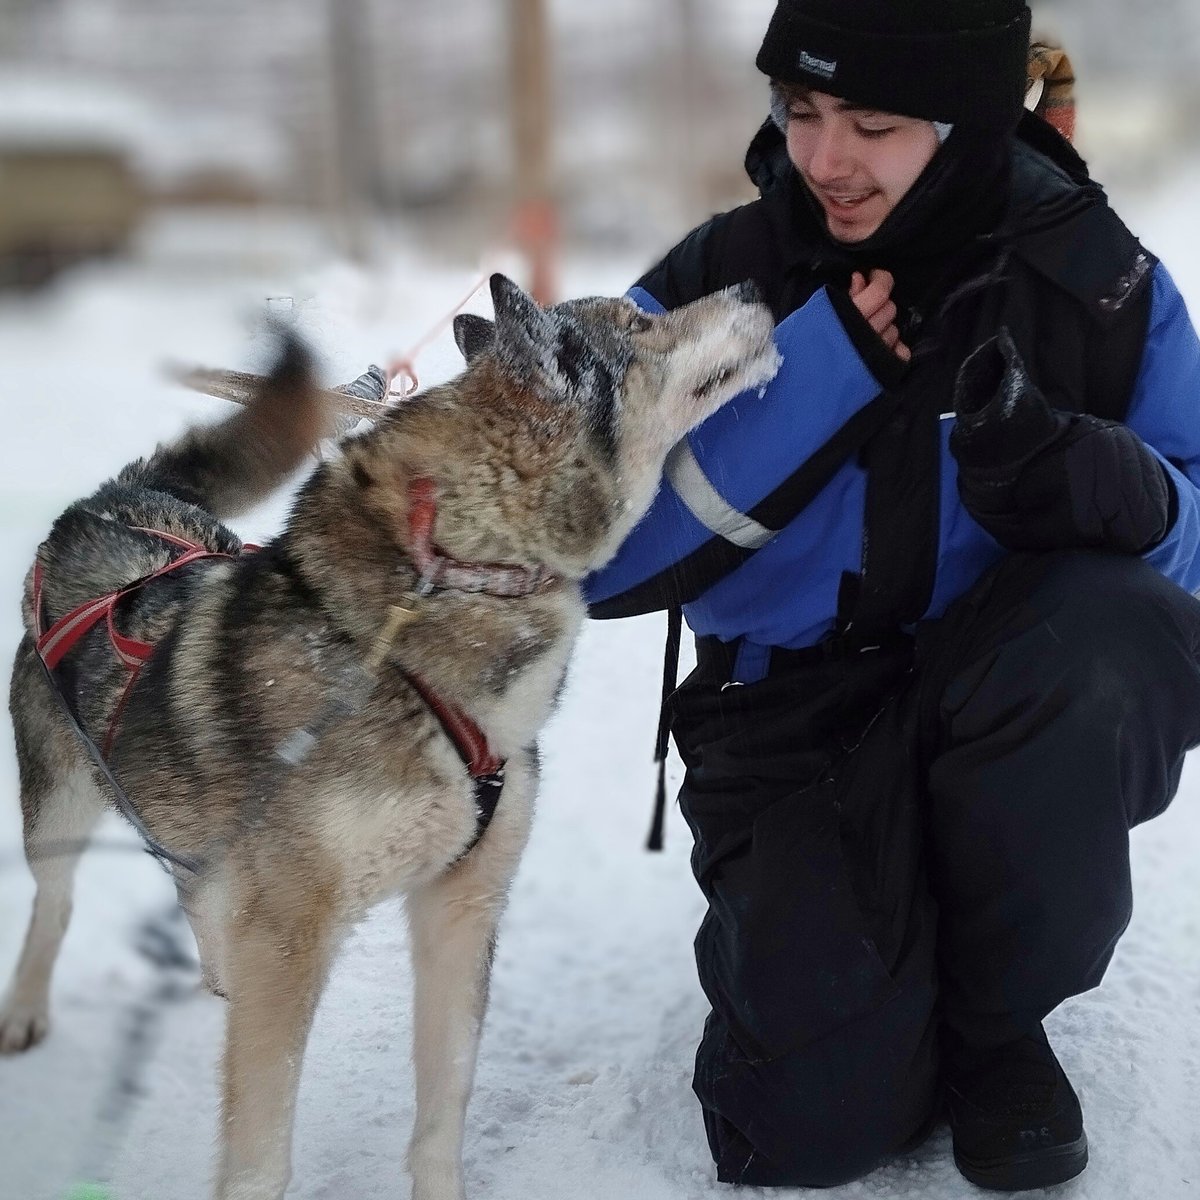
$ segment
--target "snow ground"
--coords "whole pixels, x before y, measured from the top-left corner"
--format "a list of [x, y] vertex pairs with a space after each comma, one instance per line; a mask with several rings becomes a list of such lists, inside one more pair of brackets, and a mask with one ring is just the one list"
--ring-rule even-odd
[[[687, 866], [689, 836], [676, 811], [660, 857], [641, 851], [653, 786], [651, 756], [663, 623], [646, 619], [587, 628], [575, 659], [568, 692], [544, 739], [546, 771], [538, 819], [504, 925], [467, 1138], [468, 1191], [491, 1200], [707, 1200], [731, 1194], [715, 1181], [689, 1081], [693, 1048], [706, 1010], [691, 963], [691, 937], [703, 910]], [[0, 482], [0, 577], [9, 580], [11, 601], [0, 612], [0, 643], [7, 655], [20, 636], [16, 591], [40, 537], [63, 505], [188, 421], [220, 413], [222, 404], [170, 388], [156, 374], [164, 358], [243, 366], [254, 354], [244, 319], [269, 295], [293, 295], [299, 327], [326, 353], [331, 378], [348, 379], [369, 361], [407, 347], [464, 290], [468, 275], [400, 252], [377, 277], [331, 267], [294, 281], [261, 265], [232, 283], [195, 256], [169, 270], [157, 259], [79, 274], [36, 303], [0, 305], [0, 390], [7, 419]], [[1102, 990], [1069, 1002], [1050, 1020], [1050, 1031], [1085, 1105], [1094, 1154], [1088, 1172], [1057, 1194], [1072, 1200], [1181, 1200], [1200, 1195], [1200, 895], [1200, 763], [1193, 758], [1173, 810], [1134, 836], [1137, 913]], [[170, 903], [170, 886], [154, 864], [142, 855], [95, 851], [81, 866], [75, 917], [56, 979], [52, 1037], [26, 1057], [0, 1061], [0, 1200], [55, 1200], [98, 1151], [96, 1109], [111, 1082], [121, 1024], [153, 983], [131, 942], [136, 923]], [[403, 1200], [410, 1192], [402, 1160], [412, 1118], [409, 979], [400, 906], [378, 908], [346, 944], [317, 1017], [301, 1087], [292, 1196], [299, 1200]], [[129, 1128], [110, 1154], [119, 1200], [187, 1200], [207, 1193], [216, 1121], [215, 1065], [222, 1031], [222, 1002], [200, 992], [166, 1013], [165, 1037], [146, 1072]], [[921, 1150], [829, 1195], [829, 1200], [957, 1200], [977, 1193], [955, 1173], [944, 1128]], [[20, 858], [15, 766], [6, 732], [0, 783], [14, 800], [0, 806], [0, 972], [6, 975], [20, 948], [33, 887]], [[1200, 249], [1194, 241], [1193, 177], [1138, 208], [1138, 232], [1173, 265], [1195, 307], [1200, 285]], [[565, 283], [569, 293], [620, 291], [638, 272], [638, 263], [574, 264]], [[454, 372], [456, 355], [445, 337], [420, 360], [425, 383]], [[280, 520], [282, 502], [239, 523], [244, 535], [262, 538]], [[114, 817], [104, 834], [131, 841]]]

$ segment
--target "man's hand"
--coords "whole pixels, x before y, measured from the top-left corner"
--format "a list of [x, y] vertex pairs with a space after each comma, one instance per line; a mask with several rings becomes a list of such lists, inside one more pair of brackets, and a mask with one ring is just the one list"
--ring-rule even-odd
[[1006, 328], [969, 357], [960, 372], [955, 391], [956, 422], [949, 444], [959, 466], [958, 489], [965, 508], [999, 543], [1012, 550], [1054, 550], [1092, 548], [1139, 555], [1159, 543], [1169, 532], [1177, 503], [1172, 482], [1160, 462], [1131, 428], [1081, 413], [1053, 410], [1028, 374]]
[[897, 307], [891, 296], [894, 285], [894, 277], [884, 269], [871, 270], [869, 278], [857, 271], [852, 274], [850, 285], [850, 296], [855, 306], [888, 348], [903, 362], [911, 361], [911, 349], [901, 341], [896, 321], [898, 313]]

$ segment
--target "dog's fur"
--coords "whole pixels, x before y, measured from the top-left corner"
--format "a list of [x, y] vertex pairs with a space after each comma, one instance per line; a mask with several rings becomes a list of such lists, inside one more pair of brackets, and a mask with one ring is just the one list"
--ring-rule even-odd
[[[409, 1156], [416, 1200], [462, 1200], [461, 1141], [498, 919], [527, 834], [537, 772], [535, 738], [553, 705], [584, 610], [578, 581], [607, 560], [651, 502], [670, 446], [735, 393], [767, 381], [777, 365], [768, 310], [735, 288], [664, 316], [644, 316], [628, 300], [580, 300], [541, 310], [507, 279], [493, 278], [496, 323], [460, 317], [455, 332], [469, 364], [461, 377], [402, 404], [306, 481], [282, 535], [260, 553], [189, 566], [134, 593], [117, 615], [124, 632], [157, 645], [123, 712], [110, 764], [156, 840], [202, 866], [175, 874], [209, 984], [229, 999], [217, 1196], [221, 1200], [279, 1200], [290, 1176], [290, 1129], [306, 1034], [337, 944], [349, 925], [384, 895], [406, 892], [414, 958], [417, 1119]], [[48, 623], [86, 600], [146, 576], [173, 556], [162, 541], [129, 526], [155, 527], [237, 556], [240, 542], [220, 522], [270, 492], [327, 431], [328, 413], [294, 344], [247, 411], [135, 463], [61, 517], [40, 549]], [[11, 689], [27, 854], [39, 889], [25, 946], [0, 1018], [0, 1051], [22, 1051], [46, 1034], [50, 974], [68, 920], [77, 851], [107, 803], [105, 786], [55, 704], [35, 656], [31, 580], [25, 581], [25, 637], [18, 650]], [[390, 609], [419, 585], [407, 548], [407, 482], [421, 476], [437, 482], [436, 544], [456, 559], [547, 566], [555, 579], [521, 599], [439, 589], [422, 602], [421, 619], [401, 632], [362, 710], [329, 728], [315, 752], [290, 772], [275, 751], [358, 671]], [[403, 674], [408, 670], [471, 716], [508, 765], [498, 812], [477, 846], [473, 782], [437, 720]], [[102, 738], [126, 678], [99, 626], [65, 660], [59, 678], [93, 740]]]

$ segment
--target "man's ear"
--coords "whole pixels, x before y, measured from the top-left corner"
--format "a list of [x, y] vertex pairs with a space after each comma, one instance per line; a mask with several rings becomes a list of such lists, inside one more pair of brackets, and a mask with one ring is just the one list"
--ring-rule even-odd
[[455, 341], [467, 364], [470, 365], [479, 355], [492, 349], [495, 343], [495, 326], [492, 321], [474, 314], [463, 313], [456, 316], [453, 322], [453, 330]]

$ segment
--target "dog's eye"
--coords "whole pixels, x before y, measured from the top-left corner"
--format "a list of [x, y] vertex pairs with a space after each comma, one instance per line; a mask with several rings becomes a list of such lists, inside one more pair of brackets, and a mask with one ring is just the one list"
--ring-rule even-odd
[[644, 332], [650, 329], [653, 323], [651, 319], [643, 314], [637, 313], [632, 316], [629, 327], [630, 331], [636, 333]]

